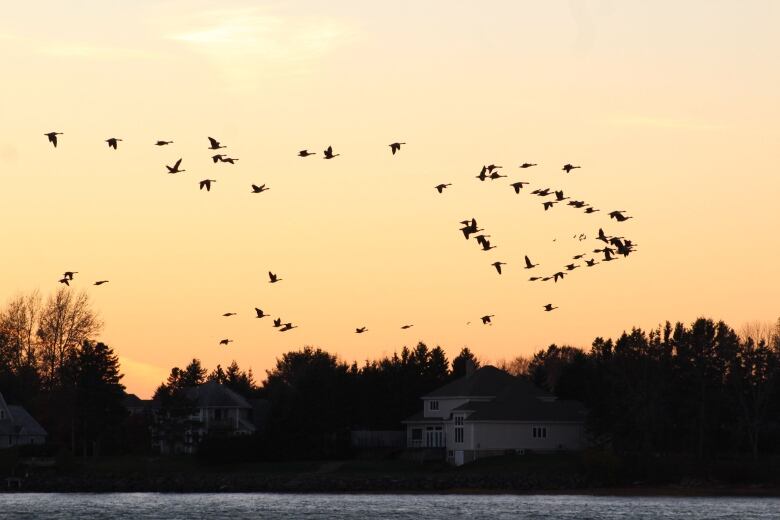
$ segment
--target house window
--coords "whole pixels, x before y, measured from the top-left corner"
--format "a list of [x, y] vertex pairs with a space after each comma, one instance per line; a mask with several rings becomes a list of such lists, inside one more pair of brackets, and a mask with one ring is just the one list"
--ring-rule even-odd
[[454, 443], [464, 443], [464, 426], [463, 428], [464, 421], [464, 417], [459, 415], [454, 417], [454, 422], [455, 426], [454, 431]]
[[533, 438], [546, 439], [547, 437], [547, 431], [546, 427], [544, 427], [536, 426], [532, 428], [532, 434]]
[[429, 409], [432, 410], [439, 410], [439, 402], [436, 400], [432, 400], [430, 401], [429, 402]]

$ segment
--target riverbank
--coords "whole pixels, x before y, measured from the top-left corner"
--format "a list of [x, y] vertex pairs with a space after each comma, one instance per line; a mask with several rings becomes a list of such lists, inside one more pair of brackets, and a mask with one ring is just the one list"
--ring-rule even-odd
[[[576, 457], [562, 455], [538, 457], [497, 457], [456, 468], [442, 463], [422, 463], [406, 460], [362, 460], [243, 463], [239, 464], [203, 465], [192, 457], [112, 457], [71, 461], [52, 467], [27, 467], [17, 474], [21, 476], [18, 490], [14, 480], [12, 492], [86, 492], [90, 493], [129, 492], [194, 493], [228, 492], [426, 494], [566, 494], [602, 496], [750, 496], [780, 497], [780, 482], [730, 482], [688, 477], [666, 482], [637, 482], [616, 484], [606, 472], [587, 471]], [[0, 480], [0, 492], [9, 492], [5, 480]]]

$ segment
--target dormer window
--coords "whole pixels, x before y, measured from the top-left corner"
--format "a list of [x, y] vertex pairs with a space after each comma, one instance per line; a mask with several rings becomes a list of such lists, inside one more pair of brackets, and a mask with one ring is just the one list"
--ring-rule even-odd
[[547, 438], [547, 428], [542, 426], [536, 426], [532, 428], [532, 434], [533, 438], [543, 439]]
[[429, 402], [429, 409], [432, 410], [439, 410], [439, 401], [437, 400], [432, 400], [430, 401]]

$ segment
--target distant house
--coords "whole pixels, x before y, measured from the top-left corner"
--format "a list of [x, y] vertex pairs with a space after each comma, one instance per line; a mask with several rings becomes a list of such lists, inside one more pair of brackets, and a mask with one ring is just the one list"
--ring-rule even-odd
[[155, 406], [154, 400], [146, 400], [140, 399], [136, 394], [126, 394], [123, 400], [123, 405], [130, 415], [144, 415], [152, 412]]
[[406, 426], [406, 440], [408, 448], [440, 448], [449, 463], [459, 465], [484, 457], [512, 453], [569, 451], [585, 448], [584, 424], [587, 411], [581, 403], [574, 401], [560, 401], [553, 395], [538, 388], [525, 378], [516, 377], [492, 366], [485, 366], [422, 397], [423, 410], [403, 421]]
[[174, 424], [172, 418], [162, 416], [159, 406], [155, 411], [157, 416], [153, 433], [153, 447], [166, 454], [177, 453], [191, 454], [196, 452], [201, 441], [208, 436], [232, 436], [253, 434], [257, 429], [253, 421], [253, 408], [259, 407], [257, 402], [254, 407], [243, 397], [220, 383], [210, 381], [195, 387], [186, 388], [185, 394], [191, 405], [187, 408], [188, 413]]
[[16, 446], [36, 444], [44, 444], [46, 441], [47, 433], [40, 425], [23, 407], [16, 405], [8, 405], [0, 392], [0, 449]]

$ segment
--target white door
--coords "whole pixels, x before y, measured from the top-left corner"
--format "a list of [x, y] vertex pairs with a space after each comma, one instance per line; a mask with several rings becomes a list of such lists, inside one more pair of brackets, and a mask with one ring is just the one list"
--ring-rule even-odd
[[454, 463], [456, 466], [460, 466], [464, 464], [464, 451], [462, 450], [455, 450], [454, 455]]

